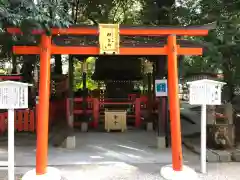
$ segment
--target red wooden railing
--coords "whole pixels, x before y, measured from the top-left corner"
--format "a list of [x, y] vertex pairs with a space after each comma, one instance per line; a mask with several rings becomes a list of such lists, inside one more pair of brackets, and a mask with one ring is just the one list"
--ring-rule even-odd
[[[36, 132], [37, 124], [36, 125], [37, 119], [37, 107], [32, 108], [34, 109], [15, 110], [15, 130], [19, 132]], [[50, 103], [49, 122], [49, 124], [54, 123], [52, 122], [58, 120], [59, 117], [65, 117], [65, 114], [62, 113], [66, 112], [65, 105], [66, 105], [65, 101], [54, 101]], [[2, 112], [4, 113], [0, 113], [0, 134], [2, 134], [7, 131], [8, 128], [7, 123], [8, 117], [8, 113], [6, 112]]]
[[[36, 112], [35, 108], [33, 109], [19, 110], [15, 110], [15, 130], [19, 132], [25, 131], [26, 132], [35, 132], [36, 128], [35, 117]], [[6, 112], [2, 112], [4, 113], [0, 113], [0, 132], [1, 134], [7, 131], [8, 113]]]
[[[83, 110], [80, 105], [83, 101], [83, 98], [74, 98], [74, 100], [73, 115], [88, 114], [92, 114], [93, 116], [93, 120], [90, 124], [93, 128], [97, 128], [99, 123], [100, 111], [101, 106], [103, 109], [104, 105], [132, 105], [132, 106], [134, 110], [134, 114], [128, 114], [127, 117], [135, 118], [135, 125], [136, 127], [140, 127], [141, 123], [141, 114], [142, 104], [144, 104], [143, 106], [145, 107], [147, 103], [147, 97], [143, 96], [139, 98], [135, 98], [137, 97], [130, 95], [128, 101], [124, 102], [112, 102], [112, 100], [110, 99], [105, 99], [101, 101], [97, 98], [95, 98], [87, 97], [86, 99], [87, 105], [88, 103], [86, 110]], [[69, 99], [67, 99], [66, 104], [66, 108], [67, 112], [66, 116], [67, 120], [69, 119], [70, 109]], [[75, 122], [74, 125], [77, 126], [81, 125], [81, 123], [77, 122]]]

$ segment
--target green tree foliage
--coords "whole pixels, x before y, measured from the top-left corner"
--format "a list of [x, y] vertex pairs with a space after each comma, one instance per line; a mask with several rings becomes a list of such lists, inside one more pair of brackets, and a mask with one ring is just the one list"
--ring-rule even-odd
[[[92, 80], [91, 76], [93, 75], [95, 67], [95, 62], [96, 58], [94, 57], [90, 57], [86, 59], [87, 69], [87, 80], [86, 84], [88, 89], [91, 90], [97, 89], [98, 87], [98, 86], [97, 82]], [[82, 78], [83, 68], [83, 62], [75, 59], [74, 64], [75, 69], [74, 72], [74, 91], [76, 91], [83, 88], [83, 82]]]
[[74, 18], [75, 22], [87, 24], [109, 23], [131, 24], [136, 24], [140, 22], [140, 12], [142, 7], [140, 2], [137, 0], [77, 0], [75, 2], [74, 0], [75, 10]]
[[[23, 56], [23, 58], [16, 57], [12, 56], [12, 46], [17, 42], [23, 44], [33, 44], [40, 40], [39, 38], [30, 34], [33, 29], [41, 29], [46, 31], [46, 33], [50, 33], [49, 29], [54, 26], [57, 27], [65, 27], [71, 24], [72, 22], [69, 10], [70, 5], [69, 1], [65, 0], [57, 0], [59, 1], [51, 0], [0, 0], [0, 27], [1, 31], [0, 38], [1, 49], [0, 56], [1, 58], [0, 63], [5, 63], [5, 60], [10, 60], [14, 64], [16, 64], [14, 59], [23, 62], [22, 68], [21, 72], [23, 73], [24, 80], [28, 82], [32, 82], [32, 75], [34, 64], [37, 60], [36, 56]], [[18, 36], [7, 34], [5, 34], [6, 28], [9, 27], [18, 27], [22, 30], [23, 34], [22, 36]]]
[[144, 24], [157, 25], [163, 25], [178, 24], [177, 18], [173, 16], [174, 14], [175, 0], [164, 0], [166, 1], [158, 0], [141, 0], [142, 6], [143, 6], [142, 11], [142, 18], [141, 16], [142, 21]]
[[69, 7], [69, 1], [65, 0], [57, 0], [59, 1], [51, 0], [35, 0], [37, 1], [31, 0], [0, 0], [0, 17], [3, 27], [10, 26], [21, 27], [22, 31], [28, 33], [32, 28], [43, 29], [49, 29], [50, 27], [57, 26], [57, 27], [68, 26], [71, 22], [70, 16], [68, 16], [69, 12], [68, 13]]
[[43, 29], [48, 32], [49, 28], [55, 26], [60, 27], [67, 26], [72, 23], [71, 16], [67, 14], [69, 14], [69, 5], [70, 7], [69, 1], [65, 0], [57, 0], [59, 1], [51, 0], [0, 0], [0, 28], [2, 32], [6, 32], [5, 31], [7, 27], [20, 27], [24, 35], [21, 37], [16, 38], [16, 36], [12, 36], [4, 33], [0, 34], [0, 43], [2, 48], [1, 53], [2, 57], [11, 56], [11, 48], [15, 41], [20, 41], [24, 44], [29, 43], [33, 43], [37, 40], [32, 37], [30, 32], [34, 29]]
[[225, 0], [200, 0], [198, 1], [188, 0], [186, 1], [180, 1], [181, 6], [177, 8], [179, 22], [184, 25], [197, 24], [204, 24], [212, 22], [216, 22], [217, 26], [215, 30], [211, 31], [209, 35], [205, 37], [201, 38], [197, 37], [193, 38], [195, 40], [199, 42], [204, 45], [207, 49], [203, 57], [191, 57], [185, 58], [184, 67], [185, 73], [198, 72], [223, 72], [225, 81], [227, 82], [225, 98], [231, 100], [234, 96], [233, 92], [236, 86], [239, 86], [240, 80], [240, 61], [239, 63], [240, 49], [239, 39], [240, 37], [239, 25], [240, 19], [240, 1], [232, 0], [227, 1]]

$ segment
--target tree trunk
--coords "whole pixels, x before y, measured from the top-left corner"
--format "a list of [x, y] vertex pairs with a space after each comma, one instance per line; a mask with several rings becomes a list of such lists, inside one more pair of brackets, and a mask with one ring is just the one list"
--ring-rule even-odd
[[235, 143], [235, 117], [233, 111], [233, 105], [232, 107], [233, 100], [235, 95], [234, 94], [235, 85], [233, 81], [233, 73], [230, 67], [229, 62], [231, 60], [226, 59], [225, 62], [223, 70], [224, 77], [224, 81], [228, 83], [227, 84], [223, 89], [223, 98], [221, 99], [225, 100], [225, 111], [228, 113], [223, 113], [227, 116], [227, 120], [226, 125], [227, 123], [226, 132], [227, 132], [225, 136], [226, 136], [227, 142], [226, 147], [232, 147]]
[[230, 70], [228, 60], [224, 60], [228, 63], [226, 63], [222, 66], [224, 67], [223, 70], [224, 80], [227, 84], [224, 86], [223, 93], [223, 98], [225, 101], [230, 102], [233, 100], [234, 96], [234, 84], [232, 80], [233, 78], [233, 73], [231, 69]]
[[[159, 98], [158, 111], [157, 127], [158, 131], [158, 136], [161, 137], [166, 136], [166, 132], [165, 125], [167, 122], [168, 121], [167, 116], [168, 108], [165, 101], [166, 101], [166, 98], [164, 97], [157, 97]], [[166, 76], [167, 68], [167, 60], [166, 56], [160, 56], [157, 58], [156, 69], [156, 79], [162, 79]]]
[[[30, 83], [28, 84], [33, 84], [34, 81], [33, 76], [34, 65], [36, 62], [36, 57], [38, 56], [34, 55], [25, 55], [27, 56], [23, 56], [23, 65], [21, 71], [23, 78], [23, 82]], [[29, 86], [28, 90], [29, 89], [28, 97], [29, 107], [34, 106], [35, 102], [35, 100], [34, 95], [31, 94], [31, 90]]]
[[61, 76], [62, 72], [62, 59], [61, 55], [55, 55], [55, 63], [54, 70], [55, 74], [59, 74], [58, 75], [60, 74]]
[[25, 55], [27, 56], [23, 56], [23, 65], [21, 71], [23, 77], [23, 81], [28, 83], [32, 83], [33, 81], [33, 74], [32, 74], [34, 69], [34, 65], [36, 61], [36, 55]]
[[14, 55], [12, 57], [12, 72], [10, 73], [14, 74], [17, 74], [17, 57], [18, 56]]

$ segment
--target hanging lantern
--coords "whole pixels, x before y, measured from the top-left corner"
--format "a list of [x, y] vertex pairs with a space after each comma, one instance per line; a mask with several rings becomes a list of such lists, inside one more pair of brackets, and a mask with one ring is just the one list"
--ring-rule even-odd
[[145, 60], [147, 61], [144, 61], [144, 73], [149, 74], [147, 73], [152, 73], [153, 71], [153, 63], [149, 61]]

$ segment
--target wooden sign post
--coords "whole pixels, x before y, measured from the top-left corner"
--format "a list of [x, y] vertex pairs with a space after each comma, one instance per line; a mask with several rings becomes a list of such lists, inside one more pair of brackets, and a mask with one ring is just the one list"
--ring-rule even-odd
[[28, 86], [31, 86], [30, 85], [26, 83], [22, 83], [14, 81], [2, 81], [4, 82], [0, 82], [0, 109], [8, 109], [8, 180], [15, 180], [14, 167], [14, 155], [15, 157], [14, 150], [14, 134], [15, 130], [14, 125], [14, 110], [17, 109], [24, 109], [28, 108]]
[[202, 79], [204, 80], [199, 80], [186, 83], [190, 85], [189, 90], [190, 88], [190, 96], [189, 94], [190, 99], [189, 103], [192, 105], [200, 105], [202, 106], [201, 111], [201, 170], [202, 174], [207, 172], [206, 157], [206, 143], [206, 138], [207, 134], [206, 129], [207, 121], [206, 116], [207, 118], [207, 105], [221, 105], [221, 100], [222, 86], [226, 84], [227, 83], [206, 79]]

